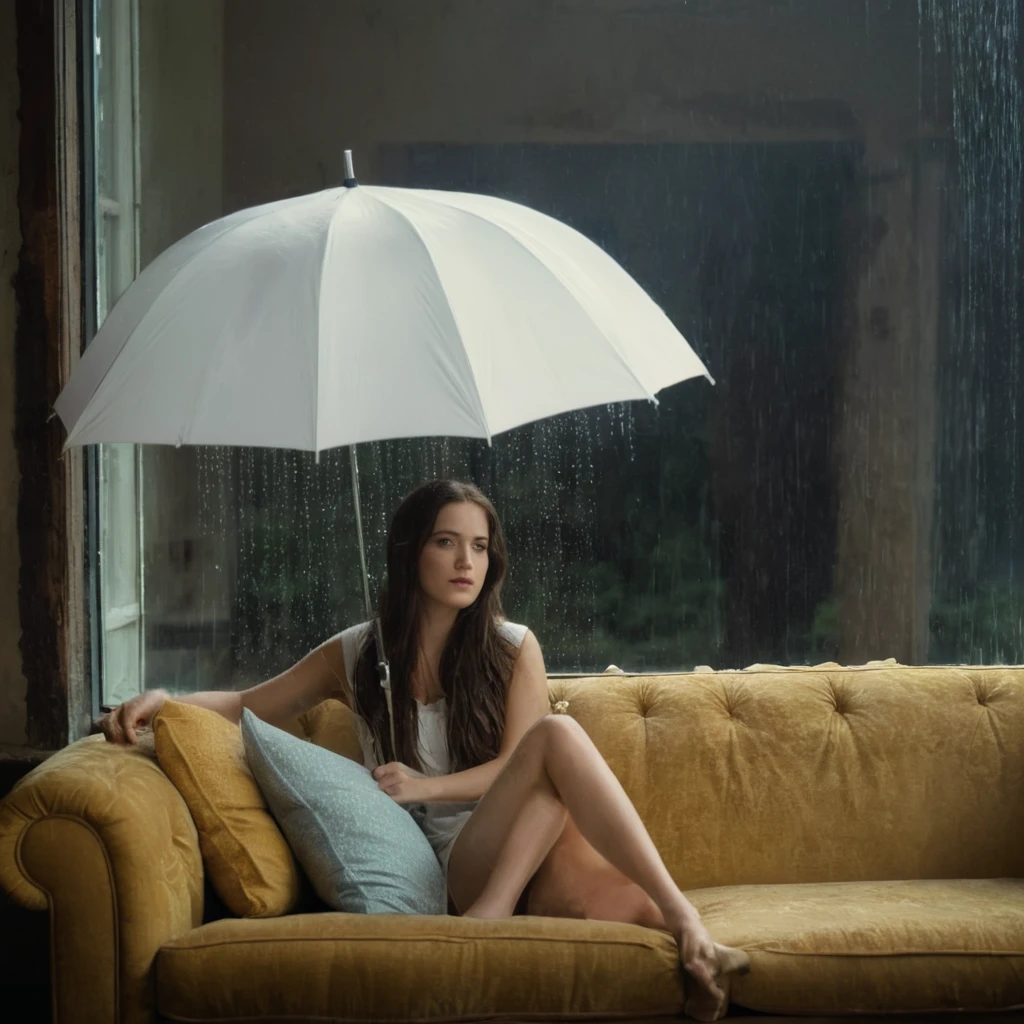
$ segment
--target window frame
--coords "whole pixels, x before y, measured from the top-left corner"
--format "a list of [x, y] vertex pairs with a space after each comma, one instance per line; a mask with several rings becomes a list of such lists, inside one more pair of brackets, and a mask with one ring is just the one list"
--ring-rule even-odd
[[[138, 208], [140, 185], [138, 42], [138, 0], [79, 0], [82, 17], [81, 45], [83, 130], [81, 136], [84, 265], [85, 343], [91, 341], [106, 314], [139, 271], [139, 233]], [[116, 565], [117, 552], [103, 533], [104, 503], [111, 499], [109, 464], [115, 453], [102, 446], [86, 447], [88, 582], [91, 688], [94, 717], [102, 709], [143, 690], [145, 676], [143, 526], [141, 517], [142, 459], [139, 445], [115, 454], [130, 474], [116, 496], [123, 521], [135, 522], [132, 600], [107, 608], [106, 595], [122, 568]], [[133, 630], [136, 650], [134, 664], [113, 695], [108, 684], [108, 645], [121, 630]], [[114, 88], [101, 107], [101, 79], [96, 63], [101, 58], [98, 7], [103, 2], [111, 9], [110, 75]], [[98, 163], [103, 157], [98, 120], [102, 108], [112, 117], [110, 146], [115, 162], [112, 194], [99, 193], [104, 184]], [[105, 560], [104, 547], [111, 548]]]

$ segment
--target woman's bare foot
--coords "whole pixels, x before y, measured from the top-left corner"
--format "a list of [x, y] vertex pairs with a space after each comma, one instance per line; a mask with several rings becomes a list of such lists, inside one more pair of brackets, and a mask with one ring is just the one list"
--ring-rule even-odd
[[679, 947], [681, 965], [688, 976], [688, 993], [683, 1011], [692, 1018], [703, 1021], [716, 1021], [726, 1013], [729, 1001], [729, 981], [732, 973], [746, 974], [750, 965], [749, 957], [744, 951], [714, 943], [697, 915], [685, 912], [675, 922], [669, 922]]
[[730, 982], [733, 974], [744, 975], [750, 970], [749, 956], [741, 950], [713, 943], [716, 959], [719, 966], [718, 971], [714, 976], [715, 984], [721, 995], [698, 990], [685, 1000], [683, 1013], [697, 1020], [706, 1021], [716, 1021], [727, 1012], [730, 999]]

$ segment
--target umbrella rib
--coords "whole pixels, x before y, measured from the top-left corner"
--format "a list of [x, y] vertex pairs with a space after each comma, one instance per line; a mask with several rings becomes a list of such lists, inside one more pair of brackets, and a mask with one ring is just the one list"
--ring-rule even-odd
[[[369, 193], [365, 193], [376, 202], [398, 215], [409, 227], [429, 258], [429, 264], [440, 286], [441, 281], [429, 246], [410, 217], [397, 207], [387, 203]], [[492, 434], [480, 395], [479, 386], [473, 366], [463, 344], [463, 353], [474, 386], [473, 393], [478, 414], [485, 430], [487, 443], [491, 446]], [[439, 289], [459, 336], [460, 340], [464, 338], [455, 310], [442, 284]]]
[[319, 461], [320, 445], [320, 432], [319, 413], [321, 384], [320, 373], [322, 317], [322, 308], [324, 289], [324, 282], [327, 258], [334, 232], [335, 220], [351, 190], [344, 188], [330, 216], [320, 260], [320, 271], [317, 296], [317, 328], [315, 382], [315, 394], [313, 416], [313, 448], [317, 462]]
[[[557, 280], [560, 285], [572, 298], [611, 349], [621, 364], [653, 404], [657, 406], [659, 402], [638, 377], [615, 343], [608, 335], [560, 274], [541, 259], [523, 240], [519, 238], [509, 229], [472, 210], [452, 205], [450, 209], [455, 209], [500, 230]], [[628, 273], [617, 264], [623, 273]]]

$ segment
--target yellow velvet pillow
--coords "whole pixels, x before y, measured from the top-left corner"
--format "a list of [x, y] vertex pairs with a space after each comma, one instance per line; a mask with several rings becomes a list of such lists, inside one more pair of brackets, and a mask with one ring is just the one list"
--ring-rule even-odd
[[289, 913], [299, 898], [300, 872], [291, 852], [246, 764], [240, 729], [216, 712], [168, 700], [153, 721], [155, 748], [160, 766], [182, 796], [198, 829], [201, 854], [212, 885], [229, 910], [242, 917], [272, 917]]
[[362, 764], [363, 756], [355, 725], [355, 717], [349, 708], [338, 699], [328, 698], [305, 713], [298, 719], [296, 733], [305, 737], [314, 744]]

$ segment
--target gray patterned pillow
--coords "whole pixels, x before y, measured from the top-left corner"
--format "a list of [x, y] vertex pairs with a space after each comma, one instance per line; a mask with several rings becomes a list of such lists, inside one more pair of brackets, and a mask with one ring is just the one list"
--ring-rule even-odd
[[446, 882], [429, 843], [408, 812], [379, 790], [369, 771], [355, 762], [295, 737], [262, 721], [247, 709], [243, 711], [241, 729], [247, 761], [269, 807], [318, 895], [332, 909], [355, 913], [445, 914], [447, 906]]

